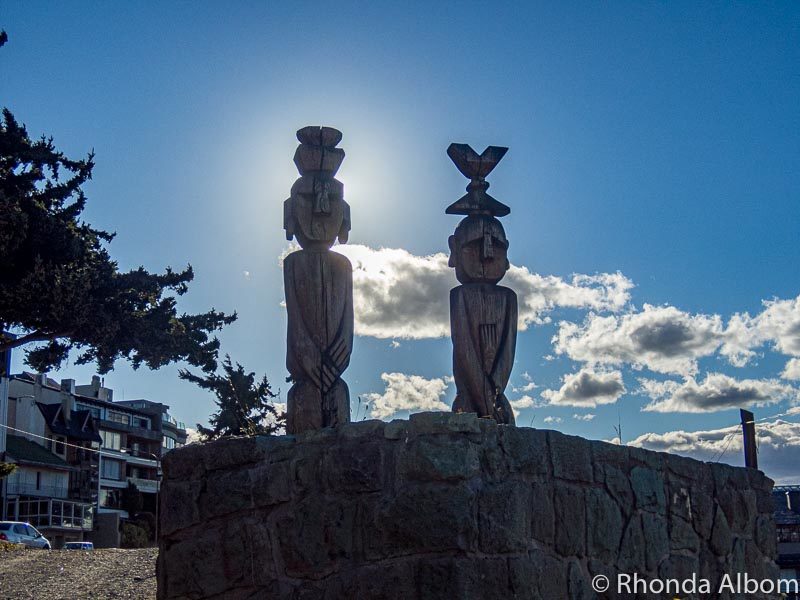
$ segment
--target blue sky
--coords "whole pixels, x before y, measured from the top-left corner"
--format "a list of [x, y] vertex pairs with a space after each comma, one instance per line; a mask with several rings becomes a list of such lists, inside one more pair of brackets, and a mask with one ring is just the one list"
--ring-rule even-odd
[[[363, 308], [350, 369], [345, 374], [354, 402], [359, 394], [380, 414], [406, 416], [398, 401], [411, 398], [416, 409], [452, 402], [450, 339], [439, 336], [452, 276], [440, 260], [457, 219], [443, 213], [467, 184], [444, 153], [450, 142], [509, 146], [510, 151], [490, 177], [492, 195], [512, 207], [506, 226], [514, 269], [505, 280], [529, 301], [529, 324], [519, 333], [517, 359], [508, 395], [520, 410], [519, 422], [607, 440], [621, 418], [625, 441], [712, 458], [727, 445], [725, 460], [738, 462], [740, 453], [728, 427], [739, 420], [733, 405], [754, 405], [759, 418], [790, 411], [800, 400], [800, 291], [800, 201], [800, 6], [690, 3], [390, 4], [239, 3], [71, 3], [3, 2], [0, 23], [11, 39], [0, 53], [0, 99], [34, 135], [53, 135], [57, 147], [76, 157], [94, 149], [97, 157], [85, 218], [118, 234], [110, 249], [123, 268], [194, 265], [196, 276], [181, 309], [238, 311], [239, 321], [222, 333], [223, 350], [285, 392], [283, 292], [279, 258], [286, 249], [281, 206], [297, 174], [292, 161], [296, 129], [313, 123], [342, 129], [346, 158], [339, 174], [354, 215], [348, 255], [360, 265], [355, 290], [381, 290], [385, 302]], [[105, 380], [119, 398], [145, 397], [166, 403], [186, 423], [206, 422], [213, 398], [176, 376], [178, 366], [134, 372], [121, 362]], [[797, 414], [764, 421], [763, 447], [774, 476], [787, 479], [800, 451]], [[92, 369], [72, 366], [52, 375], [88, 380]], [[421, 318], [411, 332], [401, 326]]]

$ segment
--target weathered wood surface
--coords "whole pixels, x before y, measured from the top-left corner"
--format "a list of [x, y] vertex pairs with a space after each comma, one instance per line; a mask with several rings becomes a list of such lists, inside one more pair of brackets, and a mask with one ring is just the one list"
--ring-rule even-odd
[[450, 295], [451, 331], [453, 346], [453, 370], [457, 393], [453, 406], [454, 412], [474, 412], [481, 416], [489, 416], [501, 423], [515, 424], [514, 414], [504, 393], [514, 362], [517, 327], [517, 297], [514, 291], [505, 287], [488, 284], [466, 284], [452, 289]]
[[329, 251], [335, 240], [346, 243], [350, 226], [350, 209], [343, 197], [343, 185], [333, 177], [344, 159], [344, 150], [335, 147], [341, 139], [341, 133], [332, 128], [311, 126], [298, 130], [297, 137], [301, 144], [293, 157], [301, 176], [292, 187], [290, 198], [284, 202], [284, 225], [288, 239], [296, 238], [303, 249], [287, 256], [284, 262], [284, 280], [288, 321], [287, 344], [287, 365], [293, 385], [287, 396], [287, 431], [292, 434], [349, 422], [349, 391], [341, 376], [349, 364], [353, 339], [353, 293], [352, 268], [346, 257]]
[[466, 144], [450, 144], [448, 154], [462, 174], [471, 179], [466, 195], [445, 210], [449, 214], [467, 214], [448, 241], [450, 250], [449, 266], [454, 267], [458, 281], [463, 284], [450, 291], [451, 336], [453, 344], [453, 369], [457, 392], [453, 407], [454, 412], [473, 412], [482, 417], [491, 417], [500, 423], [515, 424], [513, 411], [504, 393], [514, 362], [517, 327], [517, 296], [511, 289], [495, 285], [502, 279], [509, 267], [507, 255], [509, 243], [502, 225], [495, 215], [507, 215], [511, 210], [485, 193], [489, 185], [484, 179], [505, 154], [508, 148], [488, 147], [480, 156]]
[[290, 390], [288, 398], [288, 430], [295, 432], [335, 425], [349, 420], [349, 397], [347, 385], [339, 378], [349, 364], [353, 341], [353, 291], [352, 268], [348, 259], [338, 253], [301, 250], [289, 255], [284, 261], [284, 278], [288, 319], [287, 346], [287, 368], [295, 385]]

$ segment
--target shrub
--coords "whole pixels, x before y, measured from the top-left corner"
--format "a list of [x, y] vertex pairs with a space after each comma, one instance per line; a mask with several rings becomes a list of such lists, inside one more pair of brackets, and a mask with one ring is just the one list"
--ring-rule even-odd
[[10, 542], [6, 541], [0, 541], [0, 553], [7, 552], [17, 551], [26, 549], [24, 545]]
[[149, 542], [147, 530], [140, 526], [132, 522], [125, 522], [122, 527], [121, 546], [124, 548], [142, 548], [147, 547]]

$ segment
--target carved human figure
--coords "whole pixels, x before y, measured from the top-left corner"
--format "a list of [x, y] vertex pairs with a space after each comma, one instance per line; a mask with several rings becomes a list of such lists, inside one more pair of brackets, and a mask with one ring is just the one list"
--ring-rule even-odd
[[287, 367], [293, 384], [287, 395], [287, 433], [294, 433], [336, 425], [350, 420], [349, 390], [341, 375], [349, 364], [353, 339], [353, 293], [352, 266], [347, 258], [330, 250], [335, 240], [345, 244], [350, 228], [350, 210], [343, 198], [343, 184], [333, 177], [344, 159], [344, 151], [336, 146], [342, 138], [340, 131], [326, 127], [307, 127], [296, 132], [300, 144], [293, 158], [301, 175], [292, 187], [290, 198], [284, 202], [284, 225], [288, 239], [296, 238], [302, 249], [288, 255], [284, 261], [285, 295], [288, 319], [287, 346]]
[[489, 147], [480, 157], [469, 146], [452, 144], [447, 151], [460, 171], [473, 180], [467, 188], [468, 194], [446, 209], [449, 214], [466, 214], [449, 240], [450, 254], [449, 265], [455, 268], [457, 278], [461, 284], [450, 291], [451, 336], [453, 345], [453, 368], [457, 394], [452, 408], [456, 412], [475, 412], [481, 417], [493, 418], [500, 423], [515, 425], [513, 412], [504, 391], [508, 382], [514, 361], [517, 329], [517, 296], [513, 290], [497, 285], [509, 268], [507, 253], [509, 243], [502, 225], [494, 215], [508, 214], [511, 210], [485, 193], [488, 186], [484, 179], [505, 153], [505, 148]]

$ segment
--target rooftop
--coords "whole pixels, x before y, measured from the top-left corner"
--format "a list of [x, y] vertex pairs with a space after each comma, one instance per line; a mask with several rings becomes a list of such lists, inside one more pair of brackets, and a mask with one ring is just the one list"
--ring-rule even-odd
[[55, 468], [70, 469], [66, 462], [42, 446], [34, 442], [22, 437], [13, 435], [7, 435], [6, 446], [7, 454], [19, 462], [46, 465]]

